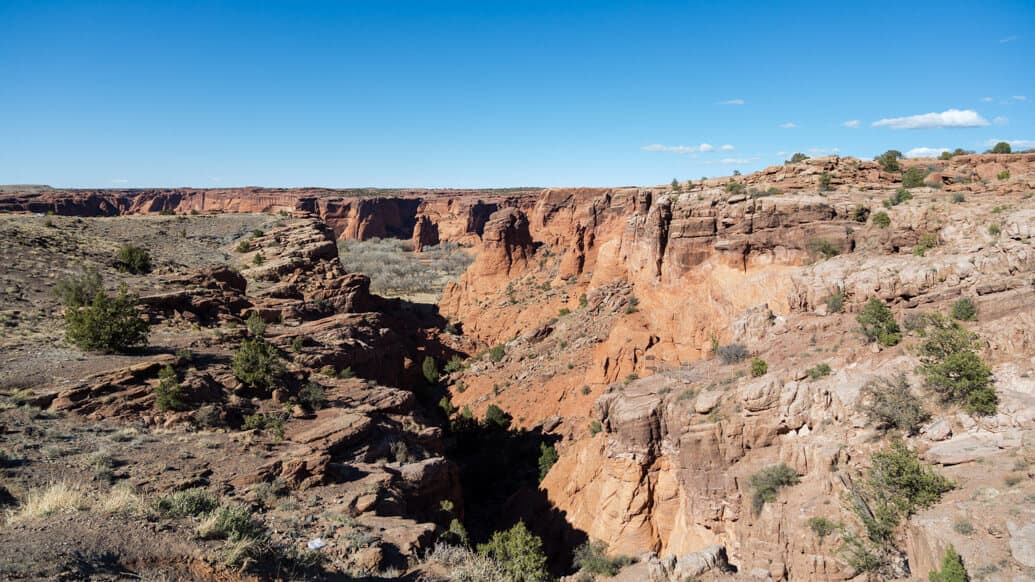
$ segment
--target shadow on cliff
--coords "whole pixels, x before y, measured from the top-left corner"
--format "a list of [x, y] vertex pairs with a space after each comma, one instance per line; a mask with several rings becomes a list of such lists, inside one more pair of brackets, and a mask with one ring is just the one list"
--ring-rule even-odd
[[537, 427], [533, 429], [509, 429], [509, 415], [504, 414], [503, 422], [481, 421], [460, 415], [451, 424], [447, 456], [459, 466], [464, 495], [465, 523], [473, 543], [484, 543], [496, 532], [508, 529], [522, 520], [530, 530], [542, 539], [552, 574], [559, 575], [570, 573], [574, 549], [588, 540], [586, 533], [576, 529], [567, 521], [565, 512], [556, 509], [539, 486], [541, 446], [551, 446], [560, 440], [560, 436], [545, 434]]

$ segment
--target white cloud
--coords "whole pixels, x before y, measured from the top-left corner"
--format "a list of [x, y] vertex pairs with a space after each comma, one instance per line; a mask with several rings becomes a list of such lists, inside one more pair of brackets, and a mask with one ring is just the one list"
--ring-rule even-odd
[[964, 110], [950, 109], [940, 113], [929, 113], [904, 117], [882, 119], [873, 123], [873, 127], [889, 127], [893, 129], [923, 129], [953, 127], [959, 128], [968, 127], [981, 127], [989, 125], [989, 122], [976, 112], [972, 110]]
[[991, 97], [984, 97], [980, 100], [983, 102], [989, 103], [993, 101], [994, 99]]
[[123, 179], [119, 178], [121, 179], [113, 179], [112, 178], [111, 183], [116, 184], [125, 184], [129, 182], [129, 180], [127, 179]]
[[859, 120], [848, 120], [850, 121], [845, 121], [842, 125], [849, 128], [856, 128], [860, 127], [861, 123]]
[[907, 158], [915, 158], [938, 157], [942, 152], [951, 151], [947, 148], [916, 147], [904, 153]]
[[998, 116], [993, 119], [993, 123], [996, 125], [1007, 125], [1008, 123], [1008, 118], [1004, 116]]
[[820, 156], [836, 154], [840, 153], [840, 149], [836, 147], [828, 149], [824, 148], [818, 148], [814, 147], [807, 150], [810, 154]]
[[785, 129], [793, 129], [798, 127], [795, 123], [791, 122], [785, 122], [787, 123], [780, 124], [779, 127]]
[[723, 151], [731, 151], [735, 149], [736, 148], [732, 145], [728, 144], [723, 144], [719, 149]]
[[683, 145], [671, 146], [659, 144], [652, 144], [640, 147], [643, 150], [653, 152], [665, 152], [681, 154], [691, 154], [700, 152], [703, 153], [714, 151], [715, 147], [707, 142], [696, 146], [687, 146]]
[[718, 161], [722, 164], [735, 165], [741, 165], [750, 163], [753, 159], [745, 158], [723, 158]]
[[1018, 40], [1019, 37], [1015, 35], [1011, 35], [1011, 36], [1006, 37], [999, 40], [999, 44], [1004, 44]]
[[1011, 148], [1024, 149], [1028, 149], [1035, 148], [1035, 140], [1020, 139], [1018, 140], [990, 139], [983, 143], [990, 148], [1000, 142], [1005, 142], [1010, 144]]
[[1017, 101], [1027, 101], [1027, 97], [1023, 95], [1015, 95], [1010, 97], [1012, 98], [1010, 99]]
[[734, 105], [738, 106], [747, 104], [744, 99], [731, 99], [727, 100], [718, 102], [718, 104], [723, 105]]

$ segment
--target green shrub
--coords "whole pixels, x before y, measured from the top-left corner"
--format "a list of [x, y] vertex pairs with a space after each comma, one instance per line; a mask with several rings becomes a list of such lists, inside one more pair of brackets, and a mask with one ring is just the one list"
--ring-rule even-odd
[[751, 377], [760, 377], [766, 374], [768, 368], [767, 363], [765, 360], [758, 358], [754, 358], [751, 363]]
[[727, 365], [738, 363], [744, 360], [749, 356], [749, 352], [746, 347], [738, 343], [731, 343], [719, 347], [716, 353], [722, 362]]
[[953, 525], [953, 530], [958, 533], [962, 535], [970, 535], [974, 533], [975, 529], [972, 523], [963, 519], [955, 521]]
[[501, 361], [505, 355], [506, 349], [502, 343], [491, 348], [488, 353], [489, 360], [492, 362], [497, 363]]
[[548, 445], [544, 443], [540, 443], [540, 451], [541, 453], [538, 459], [539, 473], [539, 481], [541, 482], [558, 459], [558, 455], [556, 449], [553, 445]]
[[626, 556], [620, 556], [612, 558], [607, 555], [608, 547], [606, 543], [589, 541], [577, 547], [574, 552], [573, 567], [581, 572], [603, 576], [615, 576], [624, 567], [632, 563], [632, 559]]
[[916, 452], [908, 448], [902, 440], [893, 441], [889, 448], [874, 454], [867, 478], [867, 485], [876, 493], [882, 494], [897, 511], [902, 518], [907, 518], [920, 509], [924, 509], [938, 502], [944, 494], [955, 487], [950, 480], [940, 475], [919, 460]]
[[484, 425], [488, 427], [493, 427], [505, 430], [509, 429], [513, 417], [494, 404], [492, 404], [487, 407], [484, 419]]
[[889, 227], [891, 223], [890, 217], [885, 211], [880, 211], [873, 215], [872, 223], [880, 228], [884, 229]]
[[912, 167], [907, 169], [903, 172], [902, 181], [903, 187], [908, 189], [923, 186], [924, 180], [928, 173], [920, 167]]
[[458, 355], [453, 355], [444, 367], [444, 373], [450, 374], [464, 369], [464, 361], [462, 357]]
[[177, 381], [177, 374], [171, 366], [167, 365], [160, 370], [158, 375], [159, 383], [155, 390], [156, 399], [155, 404], [158, 409], [162, 411], [176, 411], [185, 410], [188, 408], [183, 399], [183, 392], [181, 387]]
[[832, 370], [828, 363], [824, 362], [816, 365], [806, 371], [809, 377], [814, 380], [831, 375]]
[[939, 243], [938, 238], [936, 233], [924, 233], [919, 239], [914, 249], [914, 254], [918, 256], [925, 256], [926, 252], [931, 249], [936, 247]]
[[900, 329], [890, 309], [880, 299], [871, 298], [857, 316], [857, 321], [861, 326], [861, 331], [869, 341], [876, 341], [887, 347], [897, 345], [901, 339]]
[[839, 526], [831, 520], [824, 517], [812, 517], [807, 522], [809, 527], [822, 542], [825, 537], [837, 530]]
[[831, 188], [832, 175], [828, 172], [822, 172], [819, 177], [819, 191], [824, 192], [829, 191]]
[[88, 267], [84, 271], [64, 277], [55, 284], [53, 292], [66, 308], [84, 306], [91, 302], [98, 292], [104, 291], [101, 276], [94, 267]]
[[602, 427], [601, 423], [597, 420], [594, 420], [589, 423], [589, 428], [591, 435], [595, 435], [602, 431]]
[[808, 243], [808, 248], [811, 254], [821, 257], [824, 259], [829, 259], [840, 254], [840, 249], [835, 244], [828, 240], [820, 238], [821, 239], [811, 239]]
[[635, 313], [638, 309], [638, 300], [635, 296], [631, 296], [625, 310], [625, 314], [630, 314]]
[[753, 491], [752, 498], [752, 507], [756, 513], [760, 512], [765, 503], [775, 501], [779, 490], [784, 487], [797, 484], [799, 480], [797, 473], [785, 464], [781, 463], [777, 465], [770, 465], [749, 478], [748, 483]]
[[283, 438], [285, 425], [288, 415], [285, 413], [256, 413], [244, 416], [244, 422], [242, 426], [242, 430], [259, 430], [273, 434], [277, 438]]
[[827, 308], [828, 313], [840, 313], [843, 309], [845, 298], [846, 298], [844, 290], [842, 288], [838, 288], [836, 292], [828, 296], [823, 300]]
[[869, 218], [871, 212], [869, 208], [864, 206], [859, 206], [854, 209], [853, 214], [853, 220], [860, 223], [865, 223]]
[[301, 336], [296, 336], [291, 343], [291, 351], [295, 353], [300, 353], [303, 349], [305, 343], [305, 339]]
[[945, 551], [942, 558], [940, 570], [933, 571], [929, 573], [929, 582], [968, 582], [970, 578], [964, 565], [961, 558], [951, 544]]
[[435, 359], [430, 356], [426, 356], [422, 363], [422, 373], [425, 380], [431, 385], [435, 385], [439, 382], [440, 374]]
[[219, 507], [206, 518], [199, 527], [198, 534], [203, 539], [226, 539], [231, 541], [260, 538], [264, 532], [263, 527], [254, 520], [250, 509], [242, 505], [228, 505]]
[[884, 153], [876, 157], [875, 160], [885, 172], [898, 172], [901, 168], [898, 160], [902, 158], [903, 156], [901, 152], [897, 150], [889, 150]]
[[489, 542], [478, 545], [477, 551], [481, 555], [491, 558], [503, 569], [508, 582], [545, 582], [549, 577], [541, 539], [528, 531], [522, 520], [507, 531], [495, 532]]
[[789, 164], [798, 163], [810, 159], [809, 156], [799, 152], [792, 155], [790, 159], [785, 161], [785, 164]]
[[990, 236], [997, 237], [1001, 234], [1001, 228], [999, 224], [992, 224], [988, 226], [987, 232]]
[[253, 311], [246, 320], [246, 327], [251, 335], [252, 337], [259, 338], [263, 337], [267, 328], [267, 324], [257, 311]]
[[240, 241], [235, 249], [239, 253], [248, 253], [251, 249], [251, 243], [249, 239], [245, 239]]
[[232, 369], [237, 379], [249, 386], [269, 391], [279, 386], [280, 382], [285, 370], [275, 347], [260, 339], [244, 339], [232, 358]]
[[300, 389], [297, 396], [300, 404], [304, 407], [310, 410], [320, 410], [326, 403], [326, 397], [324, 387], [315, 382], [308, 382]]
[[990, 151], [990, 153], [999, 154], [1008, 154], [1012, 153], [1012, 149], [1009, 143], [1005, 142], [997, 142]]
[[201, 489], [188, 489], [169, 494], [159, 498], [156, 504], [156, 509], [159, 514], [166, 518], [191, 517], [200, 515], [210, 512], [218, 506], [218, 500], [211, 494]]
[[912, 194], [904, 187], [896, 188], [895, 194], [891, 197], [885, 200], [883, 204], [886, 208], [890, 208], [896, 206], [913, 198]]
[[89, 305], [66, 307], [64, 315], [66, 330], [66, 340], [84, 350], [111, 352], [125, 352], [135, 347], [147, 345], [148, 327], [136, 305], [136, 297], [128, 294], [125, 288], [121, 288], [113, 298], [102, 291], [97, 291]]
[[737, 195], [746, 193], [746, 187], [743, 183], [736, 181], [732, 180], [726, 184], [725, 189], [726, 192], [732, 195]]
[[893, 379], [881, 379], [870, 382], [862, 389], [863, 407], [870, 420], [875, 423], [878, 429], [899, 429], [910, 435], [915, 434], [921, 426], [930, 416], [923, 408], [919, 400], [910, 388], [906, 374], [900, 374]]
[[566, 308], [561, 308], [559, 311], [558, 316], [563, 317], [568, 315], [571, 313], [570, 309]]
[[1006, 180], [1010, 178], [1010, 173], [1008, 170], [1004, 170], [996, 174], [997, 181], [998, 179], [999, 181]]
[[120, 246], [116, 259], [116, 265], [120, 270], [135, 274], [142, 274], [151, 271], [151, 258], [149, 252], [144, 248], [131, 244]]
[[253, 264], [257, 266], [261, 266], [265, 261], [265, 256], [261, 253], [256, 253], [253, 257]]
[[964, 321], [969, 321], [974, 319], [976, 315], [976, 307], [972, 300], [968, 298], [963, 298], [953, 303], [951, 314], [953, 319]]
[[973, 350], [976, 344], [977, 335], [939, 314], [931, 314], [928, 319], [929, 323], [924, 339], [917, 348], [922, 361], [920, 372], [925, 378], [927, 387], [939, 394], [944, 402], [959, 404], [973, 414], [994, 414], [998, 401], [993, 387], [991, 370]]
[[957, 204], [965, 202], [966, 198], [964, 194], [960, 193], [954, 193], [952, 197], [952, 202]]

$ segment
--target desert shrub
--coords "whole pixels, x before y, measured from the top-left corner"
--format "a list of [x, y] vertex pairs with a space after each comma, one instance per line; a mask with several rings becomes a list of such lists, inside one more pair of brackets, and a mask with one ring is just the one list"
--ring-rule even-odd
[[303, 348], [305, 343], [305, 339], [301, 336], [296, 336], [291, 343], [291, 351], [295, 353], [301, 352]]
[[808, 243], [808, 248], [811, 253], [824, 259], [828, 259], [840, 254], [840, 249], [828, 239], [818, 238], [820, 239], [811, 239]]
[[288, 415], [285, 413], [257, 413], [250, 415], [245, 415], [242, 430], [259, 430], [273, 434], [277, 438], [283, 438], [284, 434], [284, 428]]
[[53, 288], [54, 295], [67, 307], [79, 307], [89, 304], [97, 293], [103, 291], [103, 285], [101, 277], [97, 270], [91, 266], [81, 272], [69, 275], [59, 280]]
[[891, 221], [889, 215], [883, 211], [879, 211], [873, 215], [872, 223], [882, 229], [890, 227]]
[[806, 371], [810, 379], [816, 380], [817, 379], [831, 375], [832, 370], [828, 363], [824, 362], [816, 365]]
[[249, 386], [270, 391], [278, 386], [285, 370], [275, 347], [260, 339], [244, 339], [235, 353], [232, 360], [232, 369], [237, 379]]
[[951, 199], [952, 202], [957, 204], [962, 203], [966, 201], [966, 198], [964, 194], [960, 193], [954, 193]]
[[158, 373], [159, 383], [155, 390], [156, 399], [155, 404], [158, 409], [164, 411], [173, 411], [184, 410], [188, 408], [183, 398], [183, 392], [181, 387], [177, 381], [177, 375], [174, 369], [170, 366], [166, 365]]
[[630, 314], [635, 313], [638, 309], [638, 300], [635, 296], [631, 296], [625, 310], [625, 314]]
[[962, 560], [951, 544], [944, 552], [940, 569], [929, 573], [929, 582], [968, 582], [970, 579]]
[[265, 256], [260, 252], [254, 255], [252, 262], [255, 266], [262, 266], [265, 262]]
[[809, 527], [821, 541], [827, 536], [837, 530], [839, 526], [831, 520], [824, 517], [812, 517], [807, 522]]
[[938, 246], [938, 237], [936, 233], [924, 233], [919, 239], [914, 249], [914, 254], [918, 256], [925, 256], [927, 251]]
[[869, 208], [864, 206], [859, 206], [854, 209], [853, 214], [853, 220], [860, 223], [865, 223], [869, 218], [871, 212]]
[[257, 311], [253, 311], [246, 320], [246, 327], [251, 335], [256, 338], [264, 337], [267, 326], [267, 324]]
[[495, 560], [477, 553], [464, 545], [449, 545], [446, 539], [438, 543], [425, 558], [425, 560], [445, 565], [449, 570], [449, 581], [454, 582], [508, 582], [506, 575], [499, 564]]
[[783, 191], [778, 188], [774, 187], [770, 187], [765, 190], [761, 190], [753, 188], [748, 191], [749, 196], [753, 199], [756, 199], [764, 197], [775, 196], [783, 194]]
[[999, 154], [1008, 154], [1012, 153], [1012, 149], [1009, 143], [1005, 142], [997, 142], [990, 151], [990, 153]]
[[974, 533], [975, 529], [972, 523], [968, 521], [960, 519], [954, 522], [953, 526], [953, 530], [962, 535], [970, 535]]
[[881, 379], [873, 381], [864, 386], [862, 393], [864, 403], [863, 408], [870, 420], [875, 423], [878, 429], [899, 429], [910, 435], [915, 434], [921, 426], [930, 416], [923, 408], [919, 400], [910, 388], [906, 374], [900, 374], [892, 379]]
[[203, 539], [226, 539], [232, 541], [261, 537], [264, 533], [263, 527], [254, 520], [250, 509], [242, 505], [227, 505], [220, 507], [214, 511], [199, 525], [198, 534]]
[[973, 350], [976, 344], [977, 336], [957, 323], [935, 313], [929, 317], [929, 325], [924, 338], [918, 348], [922, 363], [920, 371], [925, 378], [927, 387], [939, 394], [943, 401], [962, 405], [967, 411], [977, 414], [993, 414], [999, 401], [992, 384], [992, 371]]
[[591, 435], [595, 435], [602, 431], [602, 427], [601, 423], [597, 420], [594, 420], [589, 423], [589, 428]]
[[488, 427], [493, 427], [505, 430], [509, 429], [512, 420], [512, 416], [504, 411], [499, 406], [492, 404], [487, 407], [483, 423]]
[[962, 298], [954, 303], [952, 307], [951, 314], [953, 319], [963, 321], [969, 321], [974, 319], [976, 315], [976, 307], [972, 300], [968, 298]]
[[549, 579], [546, 564], [546, 559], [541, 539], [528, 531], [522, 520], [508, 530], [495, 532], [489, 542], [478, 545], [478, 553], [495, 561], [503, 570], [508, 582], [544, 582]]
[[1001, 233], [1001, 228], [999, 224], [990, 224], [987, 229], [988, 234], [993, 237], [998, 237]]
[[559, 316], [562, 317], [569, 315], [571, 312], [571, 310], [567, 308], [561, 308], [558, 313]]
[[924, 180], [928, 173], [923, 169], [919, 167], [912, 167], [905, 170], [902, 177], [902, 183], [904, 188], [914, 188], [923, 186]]
[[748, 483], [752, 490], [752, 507], [756, 513], [760, 512], [765, 503], [775, 501], [779, 490], [784, 487], [797, 484], [799, 480], [797, 473], [790, 467], [782, 463], [777, 465], [771, 465], [763, 469], [749, 478]]
[[894, 194], [883, 202], [883, 204], [886, 208], [890, 208], [896, 206], [913, 198], [912, 194], [904, 187], [901, 187], [896, 190]]
[[789, 164], [798, 163], [810, 159], [806, 154], [798, 152], [792, 155], [790, 159], [785, 161], [785, 164]]
[[871, 298], [857, 316], [857, 321], [861, 326], [861, 331], [869, 341], [878, 341], [881, 345], [889, 347], [898, 344], [901, 339], [901, 332], [890, 309], [880, 299]]
[[727, 365], [741, 362], [749, 356], [749, 352], [746, 347], [738, 343], [733, 343], [720, 346], [717, 350], [716, 353], [722, 362]]
[[828, 172], [824, 172], [820, 174], [818, 182], [819, 182], [819, 191], [824, 192], [829, 191], [831, 188], [832, 175]]
[[462, 370], [464, 367], [464, 361], [462, 357], [458, 355], [453, 355], [444, 367], [444, 373], [450, 374]]
[[732, 180], [726, 184], [725, 189], [726, 192], [732, 195], [737, 195], [746, 193], [746, 187], [743, 183], [733, 180]]
[[760, 377], [766, 374], [768, 368], [767, 363], [765, 360], [758, 358], [754, 358], [751, 363], [751, 373], [752, 377]]
[[251, 249], [251, 244], [250, 240], [244, 239], [239, 242], [235, 249], [239, 253], [248, 253]]
[[606, 543], [589, 541], [577, 547], [574, 552], [573, 561], [573, 567], [580, 571], [595, 575], [608, 576], [615, 576], [624, 567], [632, 563], [632, 559], [626, 556], [620, 556], [612, 558], [607, 555], [608, 547]]
[[425, 379], [429, 384], [433, 385], [437, 384], [440, 378], [440, 373], [436, 362], [434, 358], [430, 356], [426, 356], [422, 363], [422, 373]]
[[326, 403], [326, 397], [324, 387], [315, 382], [308, 382], [300, 389], [297, 396], [300, 404], [306, 408], [313, 410], [320, 410]]
[[155, 508], [160, 515], [169, 518], [198, 516], [210, 512], [218, 506], [218, 501], [215, 496], [202, 489], [188, 489], [183, 491], [178, 491], [161, 497], [157, 500]]
[[901, 168], [898, 160], [904, 157], [900, 151], [896, 150], [889, 150], [874, 158], [885, 172], [898, 172]]
[[116, 265], [120, 270], [135, 274], [142, 274], [151, 271], [151, 258], [149, 252], [143, 248], [132, 244], [122, 245], [118, 251], [116, 258]]
[[840, 313], [843, 309], [845, 298], [846, 298], [844, 290], [842, 288], [838, 288], [836, 292], [823, 299], [829, 313]]
[[496, 363], [500, 362], [503, 358], [506, 352], [506, 347], [502, 344], [498, 344], [490, 349], [488, 352], [488, 356], [490, 361]]
[[475, 256], [459, 245], [451, 242], [426, 247], [419, 253], [413, 252], [412, 241], [386, 238], [361, 241], [356, 240], [340, 241], [339, 246], [340, 257], [347, 271], [365, 274], [371, 278], [371, 289], [378, 294], [403, 295], [423, 293], [439, 294], [449, 282], [458, 280], [473, 260]]
[[113, 297], [101, 291], [95, 293], [89, 305], [77, 307], [70, 306], [65, 309], [66, 340], [84, 350], [94, 350], [108, 352], [125, 352], [134, 347], [147, 345], [148, 323], [141, 318], [141, 314], [136, 305], [136, 299], [123, 288]]
[[867, 475], [866, 483], [873, 493], [878, 493], [886, 497], [887, 501], [894, 507], [902, 518], [907, 518], [920, 509], [927, 508], [939, 501], [944, 494], [954, 488], [951, 481], [935, 472], [932, 468], [922, 463], [919, 459], [916, 452], [908, 448], [902, 440], [895, 440], [888, 448], [873, 455], [872, 464]]
[[538, 459], [539, 473], [539, 481], [541, 482], [558, 459], [558, 455], [556, 449], [553, 445], [548, 445], [544, 443], [540, 443], [540, 455]]

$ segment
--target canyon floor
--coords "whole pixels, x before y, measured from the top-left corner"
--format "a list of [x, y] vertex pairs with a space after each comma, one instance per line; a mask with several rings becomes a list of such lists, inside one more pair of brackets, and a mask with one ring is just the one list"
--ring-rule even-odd
[[[381, 192], [222, 190], [77, 191], [7, 187], [0, 194], [0, 579], [120, 580], [533, 580], [846, 580], [927, 579], [953, 549], [973, 580], [1035, 580], [1035, 153], [900, 161], [899, 170], [850, 158], [816, 158], [744, 175], [645, 188]], [[59, 283], [95, 270], [108, 295], [126, 291], [147, 323], [148, 345], [115, 353], [80, 349], [66, 339], [68, 304], [54, 292]], [[539, 540], [543, 571], [527, 578], [508, 570], [528, 557], [476, 549], [521, 522]], [[147, 250], [151, 265], [132, 274], [116, 258], [127, 244]], [[265, 375], [246, 374], [243, 351], [261, 351]], [[862, 333], [868, 314], [880, 312], [884, 335]]]

